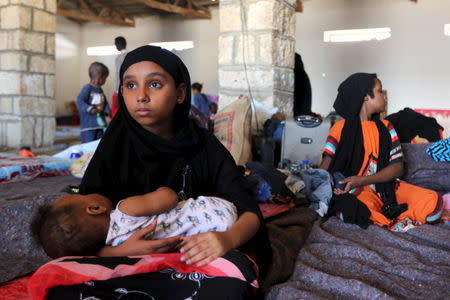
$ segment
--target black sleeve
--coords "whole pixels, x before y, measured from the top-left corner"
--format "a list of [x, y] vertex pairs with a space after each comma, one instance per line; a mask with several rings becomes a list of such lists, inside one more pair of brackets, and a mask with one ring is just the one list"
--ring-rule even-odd
[[206, 144], [208, 171], [210, 178], [209, 182], [212, 184], [213, 195], [227, 200], [235, 204], [235, 205], [239, 211], [248, 211], [256, 213], [259, 216], [261, 216], [260, 211], [255, 198], [252, 194], [248, 183], [244, 177], [241, 170], [237, 166], [233, 158], [230, 153], [213, 134], [208, 134], [206, 138]]

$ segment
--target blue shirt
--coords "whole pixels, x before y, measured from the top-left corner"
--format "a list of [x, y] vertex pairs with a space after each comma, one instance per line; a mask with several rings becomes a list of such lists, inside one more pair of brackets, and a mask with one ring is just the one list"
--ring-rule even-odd
[[[97, 122], [97, 114], [90, 114], [89, 111], [102, 105], [104, 106], [103, 112], [109, 113], [110, 109], [107, 101], [102, 89], [98, 86], [94, 86], [90, 84], [85, 84], [81, 90], [77, 98], [77, 107], [79, 111], [80, 115], [80, 127], [81, 131], [97, 129], [104, 128]], [[106, 123], [103, 114], [104, 113], [100, 113], [100, 117], [105, 125]]]
[[194, 94], [192, 97], [192, 105], [193, 105], [199, 109], [201, 113], [202, 113], [206, 116], [209, 117], [210, 113], [210, 109], [209, 106], [210, 102], [204, 94], [198, 93], [199, 94]]

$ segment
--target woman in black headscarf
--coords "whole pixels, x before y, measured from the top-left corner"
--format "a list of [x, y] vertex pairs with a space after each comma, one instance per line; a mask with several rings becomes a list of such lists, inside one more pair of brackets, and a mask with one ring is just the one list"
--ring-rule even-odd
[[335, 189], [331, 212], [336, 213], [347, 222], [356, 223], [365, 228], [372, 222], [382, 226], [389, 226], [393, 229], [399, 229], [406, 220], [423, 223], [436, 220], [441, 214], [438, 193], [395, 180], [403, 174], [403, 157], [400, 144], [394, 128], [388, 121], [379, 119], [379, 114], [386, 109], [386, 99], [382, 89], [381, 81], [377, 78], [376, 74], [360, 73], [355, 73], [342, 82], [338, 89], [338, 94], [334, 104], [335, 111], [345, 119], [336, 123], [331, 129], [326, 144], [321, 168], [327, 169], [333, 174], [343, 174], [344, 179], [339, 181], [343, 188]]
[[[270, 257], [270, 247], [266, 244], [268, 239], [261, 227], [261, 214], [255, 200], [251, 197], [242, 175], [230, 154], [218, 140], [209, 132], [196, 126], [188, 117], [190, 106], [190, 79], [188, 71], [183, 62], [172, 52], [153, 46], [143, 46], [127, 54], [120, 70], [120, 87], [118, 96], [119, 110], [102, 139], [91, 161], [80, 186], [80, 194], [98, 193], [104, 195], [115, 203], [127, 197], [148, 193], [162, 186], [167, 186], [178, 192], [180, 198], [195, 198], [200, 195], [215, 196], [231, 201], [238, 209], [239, 218], [231, 229], [224, 233], [214, 232], [203, 233], [182, 239], [180, 249], [187, 264], [203, 265], [233, 249], [239, 248], [254, 256], [258, 262], [262, 261], [261, 256]], [[100, 253], [104, 256], [124, 256], [166, 252], [179, 242], [181, 237], [155, 241], [142, 238], [151, 230], [147, 228], [140, 231], [119, 246], [106, 248]], [[243, 256], [244, 265], [248, 262]]]

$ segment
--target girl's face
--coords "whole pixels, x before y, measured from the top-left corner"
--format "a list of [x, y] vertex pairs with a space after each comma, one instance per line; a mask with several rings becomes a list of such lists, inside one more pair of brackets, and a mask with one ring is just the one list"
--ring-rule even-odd
[[385, 111], [386, 109], [386, 94], [383, 92], [382, 85], [381, 81], [379, 79], [375, 79], [375, 84], [373, 88], [373, 92], [374, 96], [373, 98], [369, 96], [369, 100], [372, 112], [373, 113], [380, 113]]
[[123, 83], [121, 87], [121, 91], [128, 111], [135, 120], [146, 129], [160, 136], [173, 135], [173, 112], [176, 105], [184, 102], [186, 93], [184, 84], [180, 84], [177, 88], [172, 76], [156, 63], [148, 61], [143, 61], [132, 65], [127, 69], [123, 75]]

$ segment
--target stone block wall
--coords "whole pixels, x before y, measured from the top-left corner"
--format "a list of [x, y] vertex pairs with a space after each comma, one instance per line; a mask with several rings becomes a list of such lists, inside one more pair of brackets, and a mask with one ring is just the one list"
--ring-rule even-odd
[[219, 69], [219, 85], [220, 107], [225, 106], [232, 102], [241, 94], [252, 96], [255, 100], [270, 108], [275, 107], [288, 115], [292, 115], [293, 99], [294, 75], [293, 71], [295, 58], [295, 0], [220, 0]]
[[14, 147], [26, 146], [39, 147], [53, 144], [55, 129], [55, 102], [54, 98], [55, 82], [55, 48], [56, 14], [56, 0], [0, 0], [0, 137], [0, 147]]

